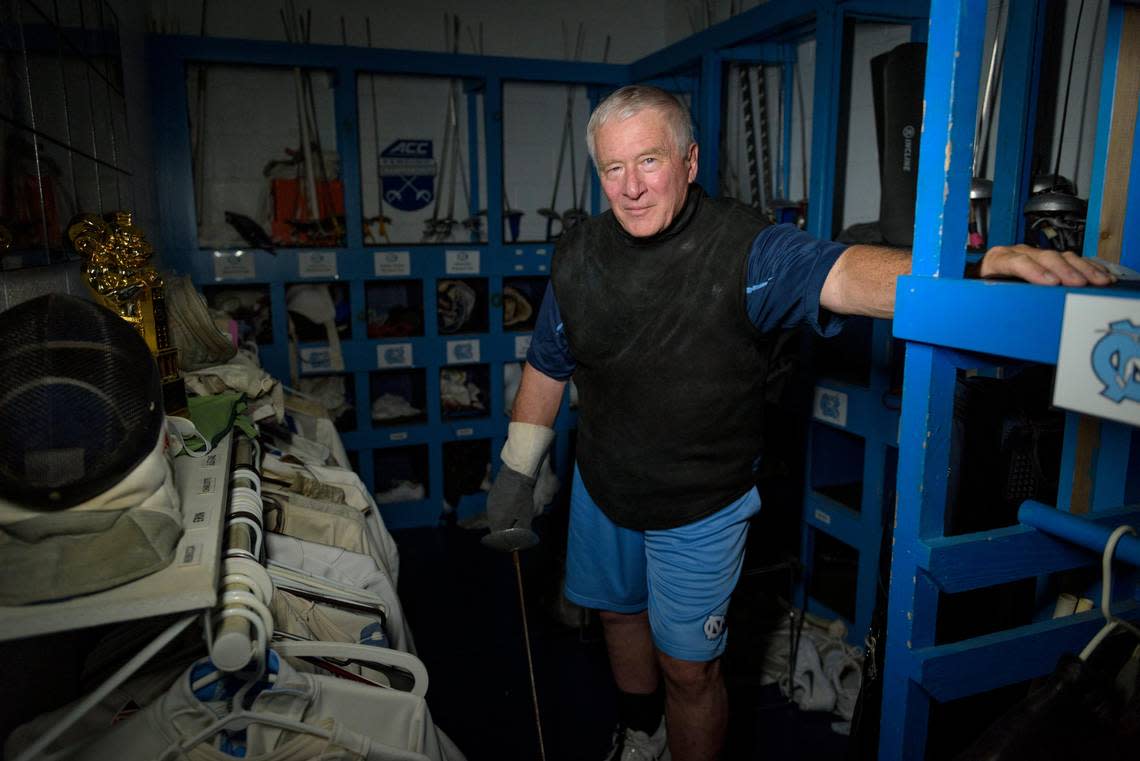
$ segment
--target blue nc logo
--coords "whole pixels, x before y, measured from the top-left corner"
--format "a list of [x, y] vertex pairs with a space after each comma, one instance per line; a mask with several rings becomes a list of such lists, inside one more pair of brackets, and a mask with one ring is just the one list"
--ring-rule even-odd
[[385, 632], [379, 622], [374, 622], [364, 627], [360, 630], [358, 643], [366, 645], [389, 648], [390, 644]]
[[378, 162], [384, 203], [400, 211], [415, 211], [425, 207], [434, 200], [434, 179], [436, 172], [436, 164], [433, 157], [431, 140], [417, 140], [401, 139], [393, 142], [381, 153]]
[[469, 344], [459, 344], [454, 347], [454, 355], [457, 360], [469, 360], [473, 358], [473, 347]]
[[837, 395], [824, 393], [820, 398], [820, 413], [825, 417], [835, 419], [839, 419], [839, 399]]
[[391, 365], [402, 364], [406, 362], [406, 352], [405, 347], [394, 347], [385, 349], [384, 354], [385, 363]]
[[1140, 373], [1140, 327], [1126, 319], [1110, 323], [1108, 332], [1094, 346], [1090, 357], [1093, 371], [1105, 388], [1101, 391], [1102, 395], [1117, 403], [1125, 399], [1140, 403], [1140, 384], [1137, 377]]

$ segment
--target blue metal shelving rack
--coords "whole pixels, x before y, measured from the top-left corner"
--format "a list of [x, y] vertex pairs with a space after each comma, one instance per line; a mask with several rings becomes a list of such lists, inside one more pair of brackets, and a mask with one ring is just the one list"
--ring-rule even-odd
[[[482, 98], [488, 220], [502, 219], [503, 86], [506, 81], [586, 84], [591, 98], [628, 81], [628, 66], [256, 41], [213, 38], [151, 37], [148, 52], [151, 70], [161, 250], [165, 265], [190, 275], [198, 286], [217, 284], [212, 251], [198, 247], [192, 186], [186, 68], [191, 63], [314, 68], [333, 72], [336, 148], [340, 161], [346, 213], [346, 246], [316, 251], [336, 258], [336, 281], [347, 283], [354, 313], [351, 339], [341, 342], [347, 374], [354, 376], [356, 430], [342, 434], [347, 449], [358, 454], [358, 472], [369, 489], [378, 484], [372, 453], [389, 448], [419, 446], [428, 449], [427, 497], [423, 500], [383, 505], [384, 520], [393, 529], [435, 525], [440, 518], [444, 479], [442, 447], [452, 441], [489, 440], [493, 462], [506, 437], [507, 420], [503, 406], [503, 365], [524, 358], [528, 335], [502, 330], [502, 306], [492, 297], [486, 333], [443, 336], [436, 328], [436, 279], [461, 276], [487, 278], [489, 295], [501, 294], [505, 277], [548, 276], [553, 243], [507, 243], [501, 225], [487, 225], [487, 241], [437, 244], [366, 245], [363, 239], [357, 79], [361, 73], [461, 78], [468, 100], [470, 156], [478, 158], [476, 100]], [[425, 371], [427, 421], [419, 424], [373, 427], [369, 412], [370, 372], [386, 368], [379, 358], [386, 348], [411, 345], [411, 367]], [[268, 285], [273, 325], [273, 343], [261, 347], [262, 364], [277, 378], [287, 378], [289, 366], [285, 300], [287, 283], [331, 281], [304, 277], [301, 257], [315, 249], [280, 249], [276, 256], [252, 250], [254, 277], [226, 278], [224, 285]], [[408, 279], [421, 283], [425, 328], [424, 336], [386, 340], [367, 339], [364, 303], [368, 283]], [[457, 341], [467, 343], [474, 360], [491, 368], [487, 416], [475, 418], [443, 419], [440, 408], [440, 368], [450, 365], [447, 345]], [[565, 403], [555, 426], [554, 470], [568, 484], [570, 437], [576, 416]], [[410, 252], [410, 273], [389, 277], [376, 273], [374, 254], [395, 251]], [[466, 275], [447, 274], [447, 251], [478, 252], [478, 270]], [[471, 213], [480, 207], [478, 169], [472, 168]], [[593, 193], [594, 214], [598, 211], [598, 193]]]
[[[1039, 622], [949, 644], [935, 644], [939, 594], [971, 590], [1089, 565], [1100, 559], [1023, 525], [954, 537], [943, 536], [954, 389], [957, 370], [1010, 360], [1056, 364], [1066, 288], [1046, 288], [1017, 283], [964, 281], [968, 189], [986, 0], [933, 0], [925, 87], [926, 103], [919, 171], [916, 234], [912, 275], [899, 279], [894, 330], [907, 344], [901, 421], [897, 511], [891, 574], [880, 746], [881, 760], [924, 758], [931, 704], [985, 692], [1048, 673], [1062, 652], [1079, 650], [1103, 623], [1099, 611]], [[1136, 137], [1113, 143], [1113, 161], [1108, 161], [1110, 139], [1136, 124], [1136, 70], [1118, 62], [1123, 38], [1135, 45], [1140, 9], [1111, 5], [1085, 251], [1137, 267], [1140, 230], [1140, 157], [1136, 156]], [[1024, 32], [1040, 28], [1040, 3], [1011, 2], [1010, 36], [1006, 50], [991, 245], [1015, 242], [1026, 189], [1040, 39]], [[1069, 415], [1062, 460], [1063, 477], [1056, 507], [1108, 526], [1137, 518], [1137, 511], [1121, 507], [1137, 474], [1128, 469], [1135, 431], [1128, 426]], [[1082, 293], [1136, 297], [1136, 291], [1082, 289]], [[1091, 426], [1100, 445], [1089, 448], [1078, 433]], [[1117, 612], [1134, 617], [1140, 609], [1131, 598]], [[1106, 187], [1123, 193], [1109, 197]]]

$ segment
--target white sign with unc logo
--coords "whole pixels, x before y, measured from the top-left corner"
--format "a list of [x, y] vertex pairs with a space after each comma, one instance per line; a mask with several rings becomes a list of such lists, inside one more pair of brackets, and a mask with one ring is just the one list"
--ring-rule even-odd
[[303, 278], [338, 278], [337, 256], [335, 251], [323, 251], [317, 252], [307, 251], [298, 253], [298, 268], [299, 276]]
[[846, 393], [820, 386], [816, 386], [815, 391], [813, 409], [813, 417], [824, 422], [846, 428], [847, 418], [847, 407], [848, 397]]
[[446, 341], [446, 348], [447, 364], [457, 364], [477, 362], [480, 360], [480, 345], [477, 339]]
[[409, 343], [402, 343], [398, 344], [382, 344], [377, 346], [377, 364], [379, 368], [404, 367], [411, 367], [413, 363], [413, 345]]
[[450, 275], [459, 274], [478, 274], [480, 269], [480, 252], [476, 250], [446, 250], [445, 255], [445, 272]]
[[406, 251], [376, 251], [374, 255], [374, 275], [379, 276], [388, 276], [407, 277], [411, 275], [410, 252]]
[[251, 252], [238, 251], [230, 252], [214, 251], [214, 272], [216, 281], [248, 279], [256, 277], [254, 257]]
[[316, 347], [311, 347], [301, 348], [298, 352], [300, 360], [300, 369], [302, 373], [309, 373], [327, 371], [332, 369], [331, 353], [327, 346], [320, 346]]
[[1053, 402], [1056, 406], [1134, 425], [1140, 425], [1140, 299], [1074, 294], [1067, 294], [1065, 302], [1054, 390]]
[[519, 360], [525, 360], [530, 346], [532, 338], [531, 334], [515, 336], [514, 347], [515, 358]]

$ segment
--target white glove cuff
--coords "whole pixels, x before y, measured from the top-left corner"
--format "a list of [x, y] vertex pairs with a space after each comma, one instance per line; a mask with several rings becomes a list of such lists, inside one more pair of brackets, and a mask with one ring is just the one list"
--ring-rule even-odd
[[534, 479], [556, 433], [549, 427], [523, 422], [510, 422], [508, 428], [508, 437], [501, 452], [501, 460], [505, 466]]

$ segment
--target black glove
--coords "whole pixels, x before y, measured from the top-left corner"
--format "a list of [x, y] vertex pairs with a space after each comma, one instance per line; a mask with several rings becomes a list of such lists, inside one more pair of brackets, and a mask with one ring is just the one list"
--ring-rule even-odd
[[481, 539], [484, 545], [502, 551], [512, 551], [528, 548], [538, 543], [538, 538], [530, 528], [534, 511], [533, 499], [536, 480], [503, 465], [487, 496], [487, 513], [491, 533]]

